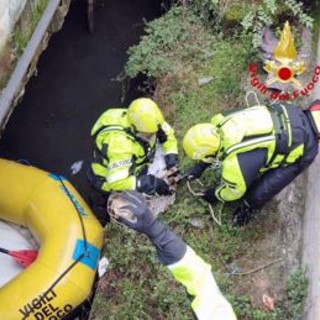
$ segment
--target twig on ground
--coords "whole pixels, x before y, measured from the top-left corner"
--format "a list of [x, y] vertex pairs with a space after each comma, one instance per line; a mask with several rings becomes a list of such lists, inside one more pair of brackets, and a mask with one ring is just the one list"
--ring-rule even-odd
[[264, 265], [248, 271], [246, 272], [235, 273], [231, 273], [231, 275], [243, 276], [251, 274], [259, 271], [270, 266], [280, 262], [284, 259], [283, 258], [279, 258], [275, 260], [268, 263]]

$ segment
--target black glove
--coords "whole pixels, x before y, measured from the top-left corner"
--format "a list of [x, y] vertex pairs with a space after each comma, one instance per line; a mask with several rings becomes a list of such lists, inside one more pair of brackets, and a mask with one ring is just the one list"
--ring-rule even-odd
[[219, 201], [216, 197], [215, 192], [215, 188], [210, 189], [206, 190], [203, 196], [202, 195], [202, 199], [203, 199], [212, 205], [214, 205]]
[[[118, 220], [130, 228], [135, 230], [146, 234], [151, 237], [156, 237], [162, 230], [162, 228], [159, 229], [156, 222], [156, 217], [152, 213], [148, 207], [144, 197], [142, 194], [135, 191], [124, 191], [119, 196], [123, 204], [117, 207], [118, 213], [117, 211], [115, 215]], [[121, 213], [127, 210], [126, 214]]]
[[165, 195], [171, 195], [172, 193], [170, 189], [168, 184], [163, 180], [158, 178], [153, 175], [152, 175], [146, 174], [148, 175], [142, 175], [137, 177], [136, 189], [140, 192], [152, 195], [152, 194]]
[[244, 202], [240, 205], [239, 205], [233, 214], [233, 224], [237, 226], [242, 226], [247, 224], [251, 218], [252, 216], [252, 209], [247, 202]]
[[173, 153], [165, 155], [165, 157], [166, 169], [168, 170], [174, 167], [179, 167], [179, 163], [178, 154], [174, 154]]
[[187, 174], [187, 179], [189, 180], [196, 179], [200, 178], [200, 177], [205, 170], [205, 169], [209, 167], [210, 165], [211, 164], [207, 163], [201, 161], [197, 163], [194, 166], [187, 169], [185, 171], [183, 174], [185, 177]]
[[186, 244], [170, 230], [166, 224], [156, 219], [156, 218], [148, 207], [143, 195], [135, 191], [125, 191], [120, 194], [120, 199], [123, 205], [118, 207], [119, 212], [127, 211], [127, 213], [122, 215], [118, 215], [118, 220], [130, 228], [143, 233], [147, 235], [156, 248], [158, 257], [162, 264], [169, 265], [181, 260], [185, 253], [187, 248]]
[[103, 192], [102, 188], [103, 184], [107, 181], [105, 179], [94, 174], [94, 173], [91, 167], [90, 166], [87, 172], [87, 176], [89, 181], [94, 189], [101, 192], [101, 191]]

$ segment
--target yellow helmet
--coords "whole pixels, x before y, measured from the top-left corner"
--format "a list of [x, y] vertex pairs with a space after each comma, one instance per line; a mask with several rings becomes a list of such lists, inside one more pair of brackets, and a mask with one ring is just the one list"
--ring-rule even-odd
[[133, 101], [129, 106], [127, 114], [129, 123], [134, 127], [136, 131], [148, 133], [156, 133], [161, 125], [164, 123], [164, 118], [159, 108], [156, 103], [152, 100], [148, 98], [140, 98]]
[[183, 139], [183, 148], [185, 152], [188, 157], [194, 160], [200, 160], [206, 162], [212, 162], [213, 159], [210, 159], [210, 156], [212, 156], [218, 151], [220, 144], [220, 136], [218, 132], [216, 127], [212, 124], [208, 123], [203, 123], [195, 125], [188, 130]]

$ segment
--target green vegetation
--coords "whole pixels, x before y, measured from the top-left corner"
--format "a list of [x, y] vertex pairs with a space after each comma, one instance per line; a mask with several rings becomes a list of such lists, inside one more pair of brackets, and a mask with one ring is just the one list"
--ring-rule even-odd
[[20, 19], [17, 24], [13, 32], [13, 35], [10, 40], [6, 46], [0, 54], [0, 90], [5, 87], [13, 69], [17, 61], [22, 54], [28, 42], [31, 37], [34, 30], [41, 17], [43, 12], [47, 5], [48, 0], [37, 0], [39, 1], [33, 1], [31, 6], [31, 3], [27, 3], [26, 8]]
[[28, 16], [24, 18], [24, 20], [17, 24], [13, 34], [13, 46], [17, 56], [20, 56], [23, 52], [35, 28], [41, 17], [43, 12], [46, 7], [48, 0], [38, 0], [33, 7], [31, 12]]
[[249, 299], [245, 297], [236, 297], [232, 296], [228, 298], [232, 303], [236, 310], [238, 310], [238, 315], [240, 319], [261, 320], [302, 320], [303, 318], [305, 301], [306, 301], [308, 290], [308, 282], [306, 278], [306, 268], [301, 268], [292, 272], [289, 276], [287, 280], [285, 288], [286, 294], [283, 299], [283, 300], [278, 303], [281, 307], [271, 312], [267, 312], [263, 310], [253, 310]]
[[246, 14], [243, 18], [241, 22], [245, 32], [249, 31], [252, 35], [252, 45], [257, 48], [261, 42], [261, 31], [264, 26], [271, 26], [277, 29], [278, 33], [282, 28], [282, 26], [286, 20], [289, 20], [295, 33], [303, 26], [310, 28], [313, 26], [313, 20], [311, 16], [306, 13], [304, 4], [295, 0], [286, 0], [281, 2], [274, 0], [263, 0], [257, 2], [247, 10]]
[[288, 319], [298, 319], [296, 320], [302, 319], [304, 308], [305, 303], [308, 293], [308, 281], [306, 277], [306, 269], [302, 268], [295, 271], [291, 274], [288, 280], [287, 285], [287, 295], [288, 299], [287, 300], [286, 307], [288, 315]]
[[132, 47], [129, 51], [129, 60], [125, 68], [126, 75], [132, 78], [136, 76], [140, 73], [159, 78], [165, 74], [179, 74], [184, 67], [188, 67], [190, 57], [194, 57], [198, 60], [198, 64], [204, 63], [208, 55], [211, 56], [211, 50], [214, 39], [213, 35], [205, 31], [204, 27], [199, 23], [199, 19], [191, 13], [187, 13], [185, 9], [181, 7], [173, 7], [166, 15], [146, 25], [146, 36], [143, 36], [139, 45]]
[[[254, 26], [256, 20], [247, 21], [246, 31], [243, 26], [248, 10], [248, 2], [242, 1], [194, 0], [196, 1], [176, 1], [179, 5], [175, 5], [162, 17], [146, 25], [146, 32], [140, 43], [129, 50], [129, 60], [125, 67], [125, 75], [132, 79], [141, 74], [147, 75], [153, 89], [153, 97], [163, 109], [170, 123], [174, 125], [178, 139], [181, 140], [185, 131], [193, 124], [207, 121], [218, 111], [244, 106], [244, 97], [246, 90], [247, 66], [258, 57], [253, 45], [255, 35]], [[233, 305], [240, 320], [300, 320], [307, 289], [304, 273], [300, 271], [290, 277], [286, 290], [286, 280], [278, 263], [264, 269], [264, 275], [271, 281], [276, 298], [274, 311], [267, 311], [263, 305], [261, 293], [253, 283], [257, 273], [240, 276], [235, 273], [243, 273], [282, 257], [281, 247], [275, 248], [270, 240], [278, 228], [278, 216], [276, 210], [268, 210], [261, 212], [246, 228], [234, 228], [231, 223], [234, 206], [218, 206], [214, 209], [216, 217], [221, 213], [223, 224], [220, 228], [214, 222], [207, 205], [191, 195], [184, 183], [179, 186], [176, 202], [161, 218], [212, 266], [218, 284]], [[106, 228], [106, 256], [111, 260], [111, 267], [100, 283], [100, 288], [93, 307], [91, 319], [137, 319], [176, 320], [192, 319], [189, 302], [182, 286], [173, 280], [168, 270], [157, 262], [154, 250], [146, 238], [115, 224], [109, 224]], [[262, 1], [254, 1], [254, 6], [250, 5], [250, 12], [261, 7], [275, 13], [272, 4], [278, 11], [280, 7], [275, 1]], [[191, 163], [181, 156], [182, 168], [187, 166]], [[214, 173], [209, 177], [205, 177], [202, 181], [204, 185], [208, 184]], [[271, 23], [275, 24], [279, 16], [274, 13]], [[201, 222], [199, 227], [194, 223], [195, 219]], [[193, 183], [195, 189], [202, 187]], [[291, 12], [291, 19], [295, 19]]]

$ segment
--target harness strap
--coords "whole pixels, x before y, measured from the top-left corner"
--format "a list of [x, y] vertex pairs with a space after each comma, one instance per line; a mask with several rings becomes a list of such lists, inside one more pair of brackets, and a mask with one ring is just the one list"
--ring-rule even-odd
[[256, 144], [257, 145], [270, 141], [271, 143], [275, 138], [275, 149], [270, 159], [266, 165], [266, 169], [272, 167], [276, 165], [280, 165], [285, 162], [287, 155], [289, 155], [291, 150], [290, 150], [292, 143], [292, 133], [289, 116], [284, 106], [280, 105], [276, 105], [269, 108], [270, 114], [272, 118], [274, 129], [274, 134], [265, 134], [258, 136], [246, 137], [246, 139], [236, 145], [229, 148], [222, 153], [222, 160], [226, 158], [230, 153], [238, 149], [252, 145]]
[[275, 150], [266, 167], [270, 167], [276, 164], [281, 164], [289, 153], [292, 142], [292, 134], [291, 130], [290, 121], [288, 115], [285, 111], [285, 109], [282, 105], [273, 106], [269, 109], [273, 121], [275, 133], [275, 137], [276, 141]]
[[105, 167], [107, 167], [103, 164], [103, 160], [107, 160], [105, 161], [109, 162], [109, 158], [107, 154], [108, 148], [108, 144], [103, 143], [102, 145], [102, 149], [100, 150], [96, 144], [94, 150], [94, 151], [97, 155], [98, 156], [97, 159], [99, 163]]
[[134, 134], [130, 128], [126, 128], [122, 126], [116, 125], [104, 125], [106, 126], [102, 126], [94, 133], [93, 137], [96, 139], [97, 136], [104, 131], [122, 131], [129, 135], [131, 138], [135, 139], [135, 135]]

